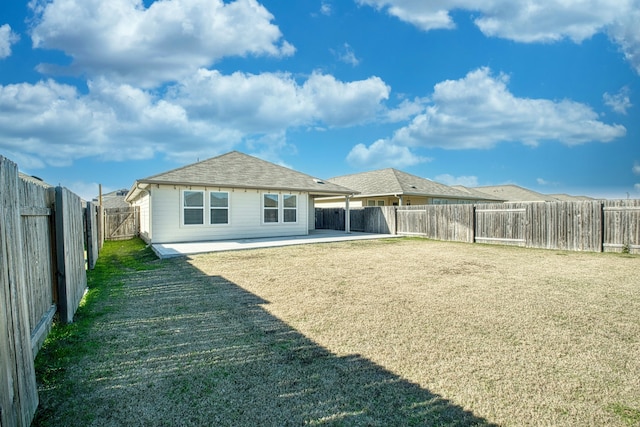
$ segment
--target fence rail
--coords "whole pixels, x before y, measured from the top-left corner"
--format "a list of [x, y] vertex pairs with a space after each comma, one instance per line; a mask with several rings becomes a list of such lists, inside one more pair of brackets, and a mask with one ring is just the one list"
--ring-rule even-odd
[[[613, 201], [555, 202], [508, 204], [476, 204], [376, 207], [351, 210], [352, 224], [354, 216], [361, 215], [365, 219], [363, 229], [354, 231], [381, 232], [403, 235], [416, 235], [439, 240], [510, 245], [534, 248], [555, 249], [575, 251], [640, 253], [640, 200], [619, 200]], [[331, 209], [316, 208], [316, 228], [344, 229], [344, 209]], [[372, 218], [376, 218], [378, 226], [370, 224]]]

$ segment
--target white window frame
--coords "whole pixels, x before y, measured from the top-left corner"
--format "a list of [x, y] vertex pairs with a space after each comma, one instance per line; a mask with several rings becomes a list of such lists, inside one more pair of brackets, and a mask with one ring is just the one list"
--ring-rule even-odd
[[[298, 195], [294, 194], [283, 194], [282, 197], [282, 219], [283, 223], [290, 224], [297, 224], [298, 222]], [[294, 197], [295, 199], [295, 207], [287, 207], [285, 204], [285, 198], [287, 198], [288, 197]], [[287, 221], [286, 219], [285, 212], [288, 211], [294, 211], [295, 215], [295, 221]]]
[[[205, 212], [205, 208], [206, 196], [204, 191], [200, 190], [183, 190], [181, 193], [181, 209], [182, 225], [187, 227], [191, 227], [204, 226], [206, 217]], [[195, 211], [200, 209], [202, 216], [202, 223], [186, 224], [186, 217], [185, 212], [188, 210]], [[202, 206], [187, 206], [185, 202], [187, 193], [200, 193], [202, 196]]]
[[[262, 210], [261, 214], [262, 218], [262, 224], [268, 225], [275, 224], [279, 224], [280, 222], [281, 216], [280, 212], [281, 208], [281, 196], [277, 193], [262, 193]], [[275, 196], [275, 200], [277, 204], [276, 208], [270, 207], [265, 206], [265, 200], [269, 196]], [[267, 210], [276, 212], [276, 221], [266, 221], [265, 215]]]
[[[223, 226], [230, 225], [231, 214], [230, 201], [230, 193], [227, 191], [209, 191], [207, 195], [209, 201], [208, 206], [209, 204], [209, 218], [208, 225], [215, 226]], [[210, 204], [213, 199], [212, 194], [226, 194], [227, 206], [225, 207], [215, 207]], [[227, 221], [223, 223], [213, 223], [213, 217], [212, 212], [215, 210], [227, 210]]]
[[[300, 195], [291, 193], [262, 193], [261, 206], [262, 210], [261, 215], [261, 223], [264, 225], [268, 225], [299, 224], [299, 205]], [[272, 210], [277, 212], [277, 221], [269, 222], [265, 221], [265, 214], [267, 210]], [[277, 203], [277, 207], [265, 207], [265, 196], [276, 196]], [[284, 205], [285, 197], [289, 196], [295, 197], [296, 204], [295, 207], [285, 207]], [[295, 211], [295, 221], [285, 221], [285, 211]]]

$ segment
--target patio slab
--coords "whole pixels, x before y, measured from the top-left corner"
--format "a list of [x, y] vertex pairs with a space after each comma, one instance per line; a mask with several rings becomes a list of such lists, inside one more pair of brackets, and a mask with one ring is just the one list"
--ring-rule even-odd
[[172, 243], [153, 244], [152, 247], [155, 253], [162, 259], [167, 258], [178, 257], [210, 252], [231, 251], [275, 247], [294, 245], [334, 242], [356, 240], [376, 239], [398, 237], [397, 235], [354, 232], [348, 234], [343, 231], [329, 230], [311, 230], [308, 235], [280, 237], [212, 241], [194, 242]]

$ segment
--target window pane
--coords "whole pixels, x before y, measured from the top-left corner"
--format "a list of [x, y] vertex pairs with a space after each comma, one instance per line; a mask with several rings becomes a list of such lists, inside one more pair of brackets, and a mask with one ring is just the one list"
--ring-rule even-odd
[[224, 207], [224, 208], [228, 207], [228, 193], [224, 192], [211, 192], [210, 195], [210, 206], [213, 207]]
[[264, 197], [264, 207], [267, 208], [277, 208], [278, 206], [278, 195], [276, 194], [265, 194]]
[[378, 201], [378, 206], [385, 206], [385, 202], [383, 201]]
[[184, 209], [184, 222], [186, 225], [203, 224], [203, 209]]
[[374, 207], [376, 204], [377, 203], [373, 200], [369, 200], [368, 199], [367, 206], [372, 207]]
[[284, 222], [296, 222], [296, 214], [297, 210], [293, 209], [285, 209], [283, 214], [284, 216]]
[[228, 210], [226, 209], [211, 209], [211, 223], [214, 224], [227, 224], [228, 222]]
[[283, 204], [285, 208], [296, 208], [297, 206], [297, 196], [295, 195], [285, 195], [284, 198]]
[[267, 223], [277, 223], [278, 221], [278, 210], [276, 209], [264, 209], [264, 222]]
[[184, 191], [184, 207], [204, 207], [203, 198], [204, 194], [200, 191]]

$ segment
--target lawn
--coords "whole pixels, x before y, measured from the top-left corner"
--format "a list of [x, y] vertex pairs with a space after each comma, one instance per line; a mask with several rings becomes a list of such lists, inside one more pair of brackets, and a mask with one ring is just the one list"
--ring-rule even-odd
[[[80, 313], [80, 325], [45, 344], [38, 369], [41, 403], [36, 425], [429, 425], [640, 425], [640, 257], [622, 254], [589, 254], [438, 242], [416, 239], [392, 239], [302, 246], [201, 255], [186, 259], [152, 261], [145, 254], [139, 262], [119, 262], [148, 253], [139, 248], [99, 261], [99, 279], [92, 286], [101, 291]], [[56, 350], [64, 354], [64, 363], [51, 363]], [[61, 351], [80, 346], [79, 352]], [[103, 269], [110, 258], [108, 275]]]

